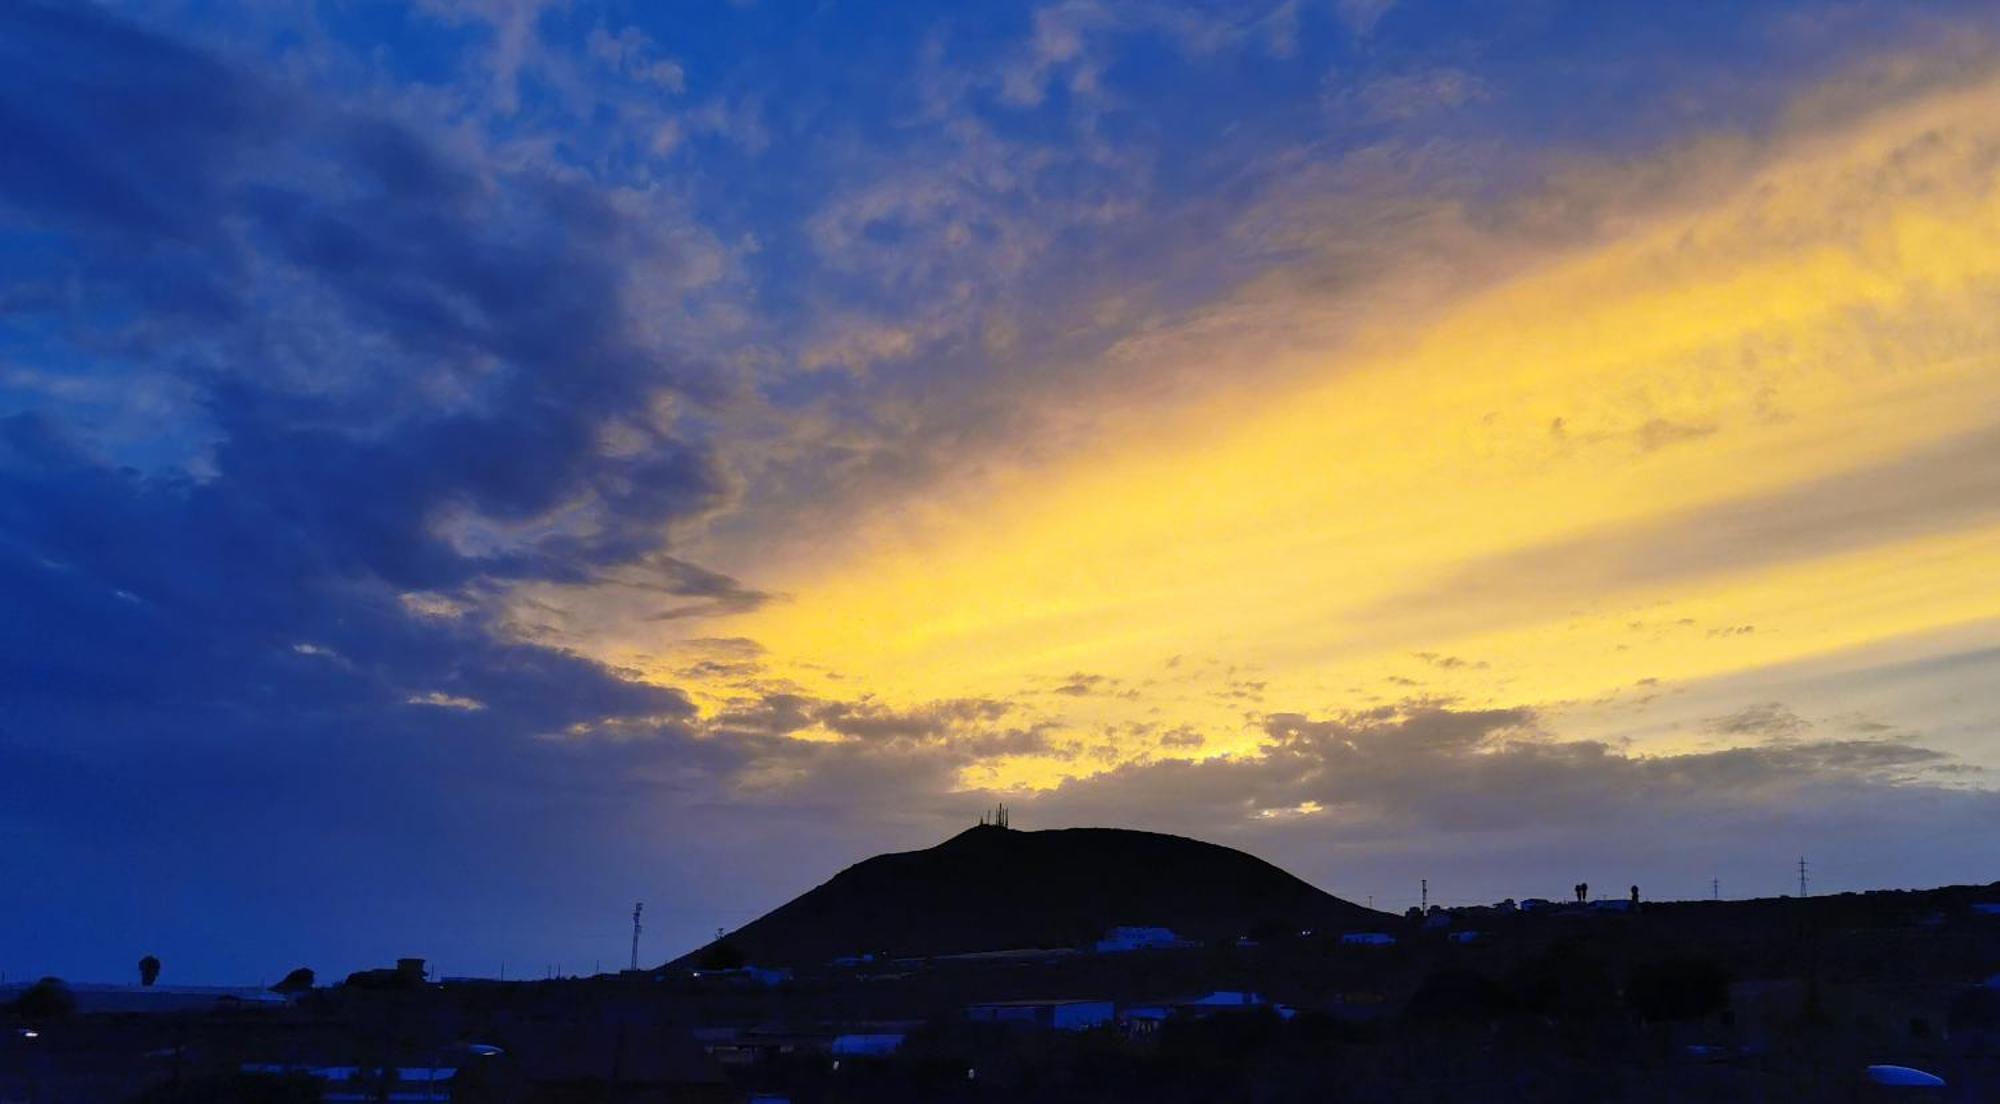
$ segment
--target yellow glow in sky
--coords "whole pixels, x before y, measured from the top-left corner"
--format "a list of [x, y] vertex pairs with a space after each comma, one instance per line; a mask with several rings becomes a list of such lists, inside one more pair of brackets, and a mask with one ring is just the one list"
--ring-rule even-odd
[[[1110, 741], [1124, 751], [1067, 761], [1010, 760], [996, 780], [1037, 785], [1157, 749], [1157, 731], [1190, 724], [1208, 738], [1198, 755], [1252, 746], [1259, 712], [1346, 710], [1425, 693], [1473, 703], [1558, 707], [1650, 681], [1696, 680], [2000, 615], [1994, 516], [1977, 514], [1978, 484], [1927, 508], [1922, 470], [1894, 464], [2000, 424], [2000, 179], [2000, 84], [1990, 82], [1926, 97], [1830, 131], [1779, 143], [1755, 178], [1578, 252], [1521, 258], [1514, 278], [1451, 303], [1425, 328], [1295, 364], [1212, 364], [1211, 371], [1282, 382], [1249, 406], [1150, 409], [1059, 464], [1016, 465], [878, 507], [837, 538], [734, 551], [742, 575], [789, 598], [699, 629], [702, 636], [751, 638], [767, 648], [766, 677], [836, 698], [864, 690], [890, 706], [969, 696], [1019, 702], [1016, 720], [1049, 719], [1080, 745]], [[1786, 500], [1837, 478], [1883, 509], [1914, 500], [1894, 524], [1832, 504], [1811, 514], [1824, 533], [1788, 532]], [[615, 660], [670, 650], [672, 641], [612, 634], [601, 646]], [[1973, 444], [1961, 462], [2000, 464], [2000, 450]], [[1767, 531], [1743, 503], [1777, 502]], [[1057, 693], [1077, 673], [1103, 679]], [[711, 707], [736, 691], [709, 686]]]

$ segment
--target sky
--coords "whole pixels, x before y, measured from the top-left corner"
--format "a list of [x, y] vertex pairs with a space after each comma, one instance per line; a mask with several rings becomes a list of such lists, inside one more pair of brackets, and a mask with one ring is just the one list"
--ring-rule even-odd
[[1005, 800], [1017, 829], [1111, 824], [1242, 846], [1347, 899], [1383, 906], [1563, 895], [1577, 882], [1659, 898], [1796, 893], [1802, 856], [1813, 893], [1990, 880], [2000, 789], [2000, 6], [1988, 2], [1456, 3], [1445, 0], [1059, 0], [1049, 3], [500, 0], [28, 3], [0, 6], [0, 886], [0, 972], [115, 981], [156, 953], [166, 982], [268, 982], [303, 964], [328, 977], [413, 954], [448, 975], [535, 977], [624, 966], [632, 903], [645, 901], [644, 960], [665, 961], [875, 853], [931, 845]]

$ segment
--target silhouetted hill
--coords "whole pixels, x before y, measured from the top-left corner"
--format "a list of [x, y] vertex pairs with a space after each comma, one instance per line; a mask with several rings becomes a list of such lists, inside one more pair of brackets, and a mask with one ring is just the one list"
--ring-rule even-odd
[[817, 966], [839, 956], [872, 952], [903, 956], [1039, 947], [1087, 946], [1116, 924], [1163, 926], [1188, 939], [1222, 939], [1262, 930], [1368, 926], [1386, 921], [1384, 915], [1329, 895], [1269, 863], [1230, 848], [1165, 834], [1102, 828], [1026, 831], [979, 825], [927, 850], [880, 855], [855, 865], [814, 889], [723, 938], [759, 965]]

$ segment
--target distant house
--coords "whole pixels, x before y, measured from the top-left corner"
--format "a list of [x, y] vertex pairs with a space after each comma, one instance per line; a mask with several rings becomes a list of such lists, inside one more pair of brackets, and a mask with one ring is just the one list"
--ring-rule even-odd
[[1175, 1003], [1172, 1008], [1175, 1014], [1200, 1018], [1222, 1013], [1270, 1009], [1284, 1019], [1290, 1019], [1296, 1013], [1290, 1007], [1274, 1004], [1257, 992], [1251, 991], [1218, 990], [1201, 997]]
[[690, 976], [697, 978], [708, 978], [773, 987], [792, 979], [793, 971], [789, 968], [775, 968], [750, 966], [725, 969], [693, 970]]
[[1550, 908], [1552, 904], [1551, 900], [1539, 898], [1527, 898], [1519, 902], [1519, 909], [1524, 912], [1531, 912]]
[[905, 1033], [869, 1032], [836, 1035], [832, 1041], [830, 1052], [836, 1057], [887, 1057], [899, 1050], [906, 1038]]
[[1617, 913], [1627, 913], [1633, 911], [1633, 902], [1625, 898], [1610, 898], [1590, 902], [1591, 911]]
[[693, 1029], [692, 1036], [708, 1056], [725, 1067], [740, 1067], [805, 1055], [869, 1057], [893, 1053], [922, 1021], [896, 1020], [888, 1021], [853, 1021], [836, 1024], [791, 1025], [778, 1023], [747, 1027], [706, 1027]]
[[1351, 932], [1343, 934], [1341, 941], [1343, 945], [1379, 947], [1393, 946], [1396, 942], [1395, 936], [1380, 932]]
[[1178, 948], [1194, 946], [1195, 942], [1179, 938], [1170, 928], [1153, 926], [1116, 926], [1094, 945], [1098, 953], [1115, 953], [1145, 950]]
[[1483, 932], [1471, 930], [1463, 930], [1448, 934], [1449, 942], [1462, 945], [1474, 944], [1484, 941], [1485, 937]]
[[1210, 993], [1205, 996], [1181, 1003], [1184, 1007], [1225, 1008], [1260, 1007], [1269, 1004], [1260, 994], [1248, 991], [1236, 991], [1218, 990]]
[[1423, 926], [1427, 929], [1442, 929], [1450, 927], [1452, 923], [1452, 917], [1449, 913], [1441, 911], [1433, 911], [1425, 917]]
[[2000, 902], [1973, 902], [1970, 907], [1971, 911], [1976, 915], [1989, 916], [2000, 916]]
[[1273, 1004], [1262, 995], [1251, 991], [1217, 990], [1203, 996], [1137, 1003], [1126, 1006], [1119, 1014], [1119, 1022], [1130, 1034], [1148, 1034], [1170, 1018], [1202, 1019], [1234, 1013], [1269, 1009], [1282, 1018], [1290, 1020], [1296, 1011], [1286, 1006]]
[[1107, 1000], [1083, 999], [1060, 999], [987, 1002], [967, 1006], [966, 1016], [971, 1021], [1038, 1027], [1052, 1030], [1081, 1031], [1111, 1022], [1115, 1014], [1114, 1002]]

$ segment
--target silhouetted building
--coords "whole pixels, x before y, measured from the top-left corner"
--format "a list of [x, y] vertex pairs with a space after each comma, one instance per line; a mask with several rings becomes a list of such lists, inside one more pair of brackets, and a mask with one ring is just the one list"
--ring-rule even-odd
[[967, 1007], [966, 1015], [971, 1021], [1039, 1027], [1046, 1029], [1078, 1031], [1108, 1023], [1114, 1018], [1115, 1008], [1113, 1001], [1088, 999], [1061, 999], [1057, 1000], [1021, 1000], [978, 1003]]

